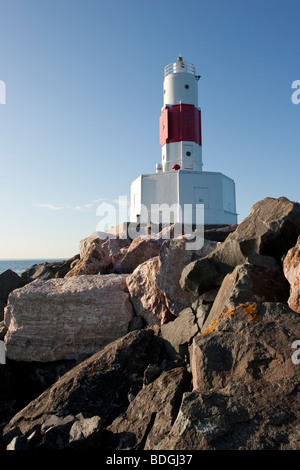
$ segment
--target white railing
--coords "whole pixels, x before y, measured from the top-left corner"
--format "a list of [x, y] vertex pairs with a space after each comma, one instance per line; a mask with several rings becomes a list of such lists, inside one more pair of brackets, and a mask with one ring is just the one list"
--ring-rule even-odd
[[178, 62], [174, 62], [167, 65], [164, 69], [164, 77], [168, 76], [169, 74], [181, 72], [186, 72], [191, 73], [195, 75], [195, 66], [191, 63], [181, 60], [176, 61]]

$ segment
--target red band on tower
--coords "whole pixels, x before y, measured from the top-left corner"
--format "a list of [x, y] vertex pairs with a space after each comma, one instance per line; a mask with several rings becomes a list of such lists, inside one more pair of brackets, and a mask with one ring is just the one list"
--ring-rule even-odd
[[186, 104], [181, 104], [177, 105], [174, 105], [170, 107], [164, 107], [160, 117], [160, 143], [162, 146], [168, 143], [184, 141], [190, 141], [202, 145], [201, 130], [201, 110], [197, 109], [194, 105]]

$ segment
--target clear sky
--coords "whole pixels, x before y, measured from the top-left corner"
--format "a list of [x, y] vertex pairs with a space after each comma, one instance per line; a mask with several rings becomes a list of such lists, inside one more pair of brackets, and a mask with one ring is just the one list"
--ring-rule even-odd
[[221, 171], [235, 180], [239, 223], [248, 215], [254, 203], [267, 196], [274, 197], [284, 196], [299, 202], [300, 148], [300, 106], [292, 103], [292, 82], [300, 79], [300, 0], [0, 0], [0, 80], [6, 84], [6, 104], [0, 104], [0, 258], [68, 258], [78, 253], [78, 242], [96, 230], [98, 219], [96, 209], [100, 201], [113, 202], [120, 196], [129, 196], [131, 182], [142, 173], [154, 173], [156, 163], [161, 161], [158, 122], [163, 100], [163, 68], [181, 54], [186, 61], [192, 62], [201, 78], [199, 82], [199, 105], [202, 111], [204, 171]]

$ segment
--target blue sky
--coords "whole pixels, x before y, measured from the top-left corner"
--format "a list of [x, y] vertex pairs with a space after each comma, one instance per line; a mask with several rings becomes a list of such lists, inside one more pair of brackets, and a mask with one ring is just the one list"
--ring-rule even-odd
[[113, 202], [120, 196], [129, 196], [131, 182], [142, 173], [154, 173], [156, 163], [161, 161], [158, 122], [163, 100], [163, 68], [180, 54], [186, 60], [195, 64], [197, 74], [202, 75], [199, 84], [199, 102], [202, 112], [204, 171], [221, 171], [235, 180], [239, 222], [248, 215], [254, 203], [267, 196], [274, 197], [284, 196], [299, 202], [300, 136], [300, 106], [292, 103], [292, 82], [300, 79], [300, 0], [109, 0], [0, 0], [0, 78], [6, 85], [6, 104], [0, 104], [0, 258], [67, 258], [77, 254], [79, 241], [96, 230], [98, 219], [96, 209], [100, 201]]

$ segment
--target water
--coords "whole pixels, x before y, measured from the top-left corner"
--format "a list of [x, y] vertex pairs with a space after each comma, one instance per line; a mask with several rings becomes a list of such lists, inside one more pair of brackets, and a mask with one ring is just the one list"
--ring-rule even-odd
[[0, 274], [9, 269], [13, 271], [18, 274], [22, 273], [35, 264], [42, 264], [46, 262], [49, 262], [64, 261], [64, 259], [25, 259], [23, 260], [0, 260]]

